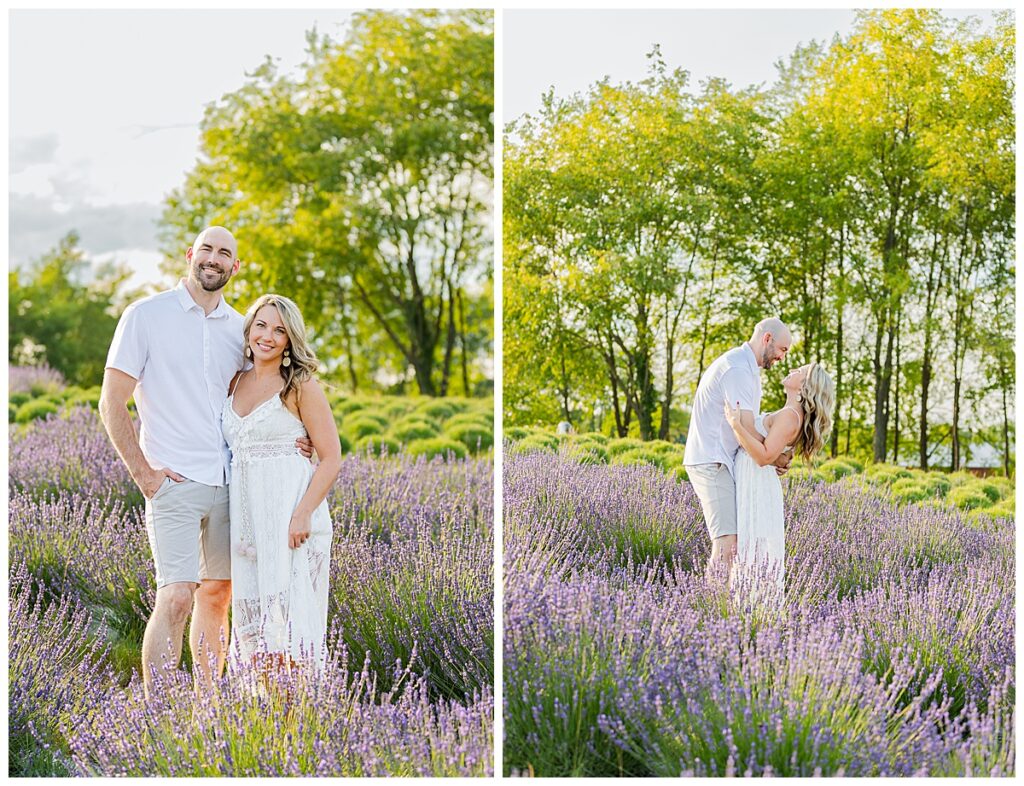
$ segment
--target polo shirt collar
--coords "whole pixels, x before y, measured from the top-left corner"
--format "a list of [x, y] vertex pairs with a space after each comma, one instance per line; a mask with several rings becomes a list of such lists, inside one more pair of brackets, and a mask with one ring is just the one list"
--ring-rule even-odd
[[[175, 292], [179, 303], [185, 313], [197, 307], [201, 312], [203, 310], [191, 295], [185, 285], [185, 279], [181, 278], [173, 291]], [[216, 307], [208, 316], [208, 318], [220, 318], [227, 315], [227, 305], [222, 295]]]
[[742, 346], [745, 351], [744, 354], [755, 373], [760, 373], [760, 367], [758, 366], [756, 356], [750, 347], [748, 342], [744, 342]]

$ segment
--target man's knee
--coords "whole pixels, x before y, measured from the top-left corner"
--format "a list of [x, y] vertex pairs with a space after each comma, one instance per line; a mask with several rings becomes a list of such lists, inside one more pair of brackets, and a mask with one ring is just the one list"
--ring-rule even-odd
[[202, 582], [196, 593], [197, 604], [214, 611], [226, 611], [230, 604], [231, 598], [231, 582], [227, 580], [207, 580]]
[[179, 582], [160, 587], [157, 592], [157, 610], [162, 612], [173, 625], [183, 624], [191, 611], [194, 589], [194, 584]]

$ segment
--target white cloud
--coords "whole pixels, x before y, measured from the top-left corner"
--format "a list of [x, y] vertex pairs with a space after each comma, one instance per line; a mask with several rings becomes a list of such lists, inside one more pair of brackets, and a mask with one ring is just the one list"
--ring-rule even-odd
[[33, 166], [50, 163], [53, 159], [59, 144], [57, 133], [44, 133], [32, 136], [13, 137], [10, 142], [10, 163], [9, 170], [11, 174], [20, 173]]

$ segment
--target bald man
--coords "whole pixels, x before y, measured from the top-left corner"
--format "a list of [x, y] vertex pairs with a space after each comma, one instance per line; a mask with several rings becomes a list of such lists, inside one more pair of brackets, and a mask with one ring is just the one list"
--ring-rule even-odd
[[[684, 461], [689, 479], [700, 502], [712, 544], [709, 572], [720, 566], [729, 569], [736, 553], [737, 543], [736, 491], [734, 479], [735, 458], [740, 446], [731, 427], [724, 417], [724, 405], [739, 403], [742, 421], [753, 431], [754, 416], [760, 412], [761, 394], [760, 369], [767, 369], [786, 356], [792, 341], [788, 327], [778, 318], [767, 318], [757, 324], [750, 339], [716, 359], [701, 376], [695, 396], [686, 443]], [[784, 453], [776, 461], [777, 471], [783, 475], [792, 457]]]

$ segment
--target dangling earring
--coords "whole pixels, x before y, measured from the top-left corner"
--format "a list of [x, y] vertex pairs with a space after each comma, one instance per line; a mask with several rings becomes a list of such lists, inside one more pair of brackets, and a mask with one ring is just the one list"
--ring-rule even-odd
[[251, 358], [252, 356], [251, 348], [247, 345], [246, 345], [244, 353], [246, 358]]
[[286, 368], [291, 365], [290, 354], [288, 349], [284, 349], [284, 355], [283, 360], [281, 365]]
[[799, 392], [796, 397], [796, 400], [798, 403], [803, 401], [802, 396]]

